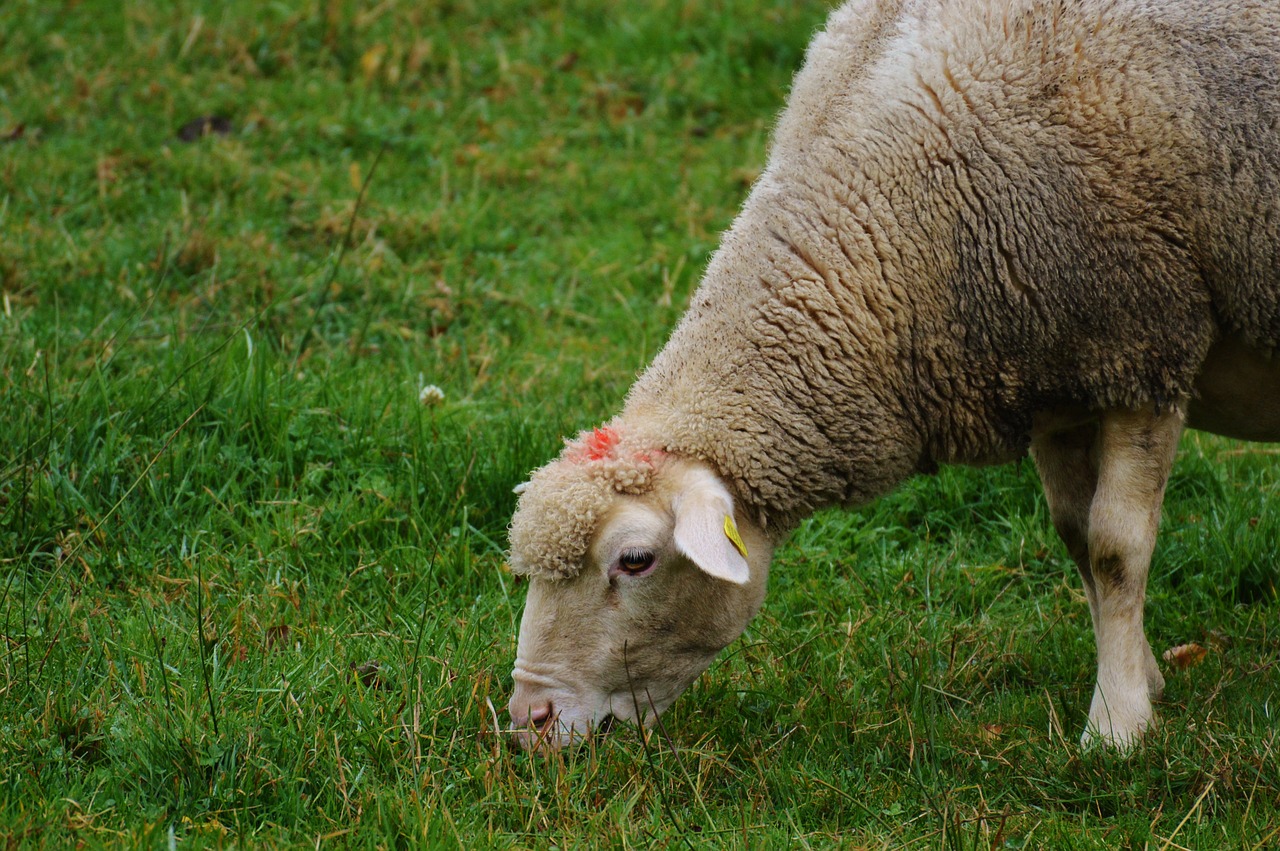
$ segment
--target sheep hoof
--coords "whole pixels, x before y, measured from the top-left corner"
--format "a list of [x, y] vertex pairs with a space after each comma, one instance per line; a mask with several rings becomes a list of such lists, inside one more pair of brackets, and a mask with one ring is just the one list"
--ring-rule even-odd
[[1081, 739], [1081, 748], [1088, 749], [1101, 746], [1125, 753], [1134, 748], [1155, 721], [1150, 698], [1145, 687], [1140, 692], [1130, 695], [1113, 695], [1111, 700], [1107, 700], [1100, 690], [1096, 688], [1089, 715], [1089, 720]]

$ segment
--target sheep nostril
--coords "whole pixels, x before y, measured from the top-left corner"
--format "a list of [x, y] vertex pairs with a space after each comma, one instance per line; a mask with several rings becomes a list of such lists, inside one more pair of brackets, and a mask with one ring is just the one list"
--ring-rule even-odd
[[552, 717], [553, 711], [552, 704], [549, 702], [541, 706], [535, 707], [531, 707], [528, 716], [529, 724], [536, 728], [542, 729]]

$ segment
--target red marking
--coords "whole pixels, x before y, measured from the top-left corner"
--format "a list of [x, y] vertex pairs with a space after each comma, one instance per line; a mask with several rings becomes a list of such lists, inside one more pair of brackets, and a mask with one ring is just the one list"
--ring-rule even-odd
[[[569, 445], [568, 460], [578, 463], [598, 462], [608, 460], [620, 460], [617, 450], [622, 437], [615, 428], [604, 426], [595, 428], [588, 432], [583, 432]], [[661, 450], [642, 450], [632, 454], [631, 461], [639, 465], [653, 467], [667, 454]]]
[[594, 461], [603, 460], [611, 455], [619, 440], [619, 436], [614, 429], [608, 427], [594, 428], [584, 441], [584, 447], [587, 460]]

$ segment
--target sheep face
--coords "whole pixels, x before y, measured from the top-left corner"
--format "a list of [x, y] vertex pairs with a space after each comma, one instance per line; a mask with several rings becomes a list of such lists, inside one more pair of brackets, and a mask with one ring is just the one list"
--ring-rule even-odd
[[[526, 748], [556, 749], [582, 739], [614, 719], [649, 725], [706, 669], [719, 651], [742, 633], [762, 602], [772, 544], [754, 523], [735, 513], [729, 493], [706, 465], [666, 457], [654, 472], [650, 487], [642, 494], [610, 492], [576, 573], [531, 573], [513, 675], [515, 687], [509, 706], [515, 737]], [[552, 483], [534, 478], [513, 524], [513, 564], [530, 563], [534, 555], [520, 552], [519, 515], [553, 494], [531, 492]]]

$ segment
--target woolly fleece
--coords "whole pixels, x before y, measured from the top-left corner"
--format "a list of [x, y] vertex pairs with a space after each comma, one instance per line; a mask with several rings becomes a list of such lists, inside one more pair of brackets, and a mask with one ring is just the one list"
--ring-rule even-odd
[[654, 475], [665, 454], [630, 439], [611, 424], [591, 431], [583, 431], [574, 441], [568, 441], [559, 459], [536, 471], [521, 492], [510, 530], [511, 553], [510, 568], [518, 575], [535, 575], [552, 579], [569, 578], [578, 572], [597, 523], [607, 510], [616, 494], [643, 494], [652, 487]]
[[[711, 262], [688, 310], [663, 351], [638, 380], [614, 426], [639, 451], [658, 449], [707, 462], [722, 477], [739, 506], [775, 536], [826, 504], [860, 504], [941, 463], [990, 463], [1026, 454], [1033, 418], [1048, 411], [1160, 407], [1196, 397], [1195, 380], [1212, 346], [1226, 337], [1265, 353], [1280, 347], [1280, 18], [1275, 3], [1250, 0], [854, 0], [837, 11], [811, 46], [776, 132], [768, 166]], [[572, 575], [612, 494], [645, 487], [654, 470], [641, 462], [634, 471], [574, 462], [566, 455], [534, 475], [512, 522], [512, 566], [519, 571]]]

